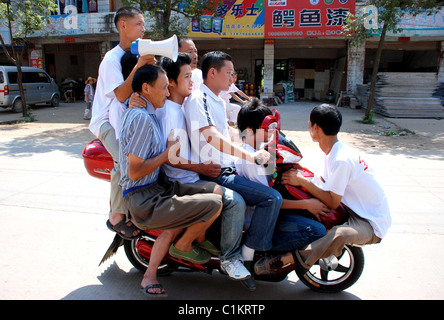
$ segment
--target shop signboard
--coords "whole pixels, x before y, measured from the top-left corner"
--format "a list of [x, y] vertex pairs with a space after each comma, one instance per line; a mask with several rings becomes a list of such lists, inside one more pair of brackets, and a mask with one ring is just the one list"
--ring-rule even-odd
[[213, 15], [206, 14], [199, 17], [193, 17], [189, 29], [188, 36], [195, 38], [264, 38], [264, 25], [265, 7], [264, 2], [269, 0], [224, 0]]
[[60, 36], [77, 35], [86, 34], [90, 33], [88, 19], [88, 14], [81, 14], [74, 13], [70, 14], [58, 15], [53, 15], [48, 17], [48, 23], [44, 29], [32, 33], [34, 37], [43, 36]]
[[31, 67], [42, 68], [43, 64], [42, 63], [42, 50], [38, 50], [34, 49], [31, 51], [30, 58], [30, 65]]
[[0, 19], [0, 32], [5, 44], [8, 45], [12, 44], [11, 43], [11, 39], [8, 26], [7, 21], [6, 19]]
[[[433, 36], [444, 36], [444, 9], [440, 9], [439, 11], [430, 14], [424, 13], [418, 14], [417, 16], [413, 16], [407, 13], [402, 16], [399, 21], [397, 27], [403, 30], [397, 33], [392, 32], [388, 32], [386, 36], [391, 37], [400, 37], [402, 42], [402, 40], [407, 41], [401, 38], [406, 37]], [[371, 34], [374, 36], [380, 36], [380, 30], [379, 30]]]
[[289, 1], [265, 0], [265, 37], [275, 38], [286, 37], [320, 37], [341, 36], [341, 27], [346, 23], [345, 19], [348, 12], [355, 14], [356, 0], [305, 0]]

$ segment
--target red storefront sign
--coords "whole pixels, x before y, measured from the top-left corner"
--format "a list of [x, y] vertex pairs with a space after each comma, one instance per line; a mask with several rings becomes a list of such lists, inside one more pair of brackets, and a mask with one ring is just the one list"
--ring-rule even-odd
[[265, 37], [273, 38], [286, 37], [316, 37], [341, 36], [341, 27], [346, 23], [345, 20], [347, 12], [355, 14], [355, 0], [283, 0], [279, 1], [271, 0], [264, 0], [266, 8], [265, 13]]

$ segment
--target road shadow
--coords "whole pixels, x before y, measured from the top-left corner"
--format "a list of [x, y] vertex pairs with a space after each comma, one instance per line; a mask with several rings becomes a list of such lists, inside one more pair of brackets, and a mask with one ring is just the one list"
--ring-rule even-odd
[[[293, 281], [288, 278], [280, 282], [272, 283], [273, 282], [256, 281], [257, 289], [253, 292], [247, 291], [239, 282], [231, 280], [215, 271], [211, 275], [195, 272], [175, 272], [168, 276], [158, 278], [167, 291], [168, 297], [160, 300], [181, 300], [185, 301], [208, 300], [234, 300], [238, 301], [261, 300], [291, 301], [296, 300], [360, 300], [360, 298], [348, 292], [343, 292], [335, 294], [322, 294], [309, 289], [299, 281]], [[159, 301], [159, 298], [152, 298], [145, 295], [139, 290], [143, 274], [134, 267], [127, 272], [121, 269], [115, 261], [97, 277], [102, 285], [92, 285], [79, 288], [65, 296], [62, 300], [146, 300]]]
[[400, 155], [414, 159], [418, 158], [434, 160], [444, 160], [444, 139], [441, 137], [431, 137], [417, 134], [407, 133], [401, 136], [397, 135], [394, 136], [388, 135], [383, 131], [376, 132], [364, 133], [353, 133], [348, 135], [347, 142], [350, 146], [369, 154], [382, 155]]
[[[375, 124], [365, 124], [361, 122], [363, 110], [340, 108], [343, 118], [343, 124], [338, 138], [353, 147], [366, 153], [381, 155], [385, 154], [394, 155], [402, 155], [412, 158], [422, 158], [426, 157], [431, 159], [444, 160], [444, 136], [440, 134], [431, 135], [413, 134], [409, 132], [404, 136], [385, 136], [390, 132], [404, 130], [394, 123], [380, 116], [374, 116]], [[37, 125], [48, 124], [48, 128], [39, 134], [31, 134], [27, 137], [21, 137], [0, 146], [0, 154], [5, 153], [12, 156], [28, 156], [34, 153], [40, 153], [60, 150], [71, 154], [76, 157], [81, 157], [81, 153], [85, 145], [96, 137], [88, 129], [88, 121], [83, 120], [83, 112], [86, 105], [82, 102], [62, 103], [56, 108], [44, 105], [35, 107], [34, 114], [36, 121], [30, 125]], [[308, 132], [308, 123], [309, 115], [313, 107], [320, 103], [314, 102], [303, 101], [296, 103], [276, 106], [281, 115], [281, 129], [298, 145], [306, 145], [311, 147], [313, 143]], [[9, 130], [14, 130], [20, 125], [1, 125], [0, 131]], [[0, 115], [12, 115], [12, 111], [3, 110]], [[422, 121], [426, 131], [428, 121]], [[58, 123], [64, 128], [55, 127]]]
[[[88, 128], [83, 125], [72, 125], [62, 129], [48, 129], [38, 133], [15, 138], [0, 145], [0, 155], [5, 155], [13, 157], [28, 157], [37, 154], [46, 153], [54, 151], [62, 151], [68, 153], [74, 157], [81, 158], [81, 154], [86, 144], [95, 138], [91, 133]], [[8, 127], [3, 127], [2, 130], [14, 130], [14, 126], [10, 126]]]
[[[440, 160], [444, 160], [444, 136], [441, 130], [435, 130], [443, 123], [429, 120], [431, 119], [404, 119], [398, 122], [404, 125], [397, 125], [397, 119], [387, 118], [377, 115], [373, 118], [374, 124], [368, 124], [362, 123], [362, 118], [364, 114], [364, 110], [345, 108], [339, 108], [342, 115], [342, 125], [338, 136], [341, 141], [366, 153], [380, 155], [403, 155], [410, 158], [424, 158]], [[281, 117], [281, 129], [297, 144], [310, 146], [314, 145], [308, 132], [308, 122], [310, 113], [313, 108], [321, 103], [305, 101], [292, 104], [280, 105], [275, 108], [280, 111]], [[412, 129], [410, 131], [409, 126], [415, 127], [422, 126], [422, 134], [415, 134]]]
[[[366, 125], [363, 129], [355, 130], [345, 129], [339, 132], [338, 137], [341, 141], [354, 148], [367, 154], [384, 155], [402, 155], [409, 158], [415, 159], [420, 158], [424, 158], [436, 160], [444, 160], [444, 138], [440, 136], [428, 136], [417, 134], [407, 133], [404, 135], [386, 135], [389, 130], [397, 130], [402, 131], [402, 129], [397, 129], [394, 125], [389, 129], [384, 130], [383, 128]], [[299, 146], [298, 144], [317, 148], [317, 143], [312, 142], [308, 132], [303, 130], [287, 130], [283, 129], [284, 133]]]
[[[71, 103], [61, 102], [57, 108], [49, 105], [38, 105], [29, 109], [28, 108], [29, 114], [34, 118], [33, 122], [40, 123], [57, 123], [61, 124], [66, 123], [75, 124], [73, 123], [82, 124], [88, 124], [89, 122], [83, 119], [83, 116], [85, 108], [85, 102], [79, 101], [80, 102]], [[0, 109], [0, 125], [8, 125], [18, 123], [26, 122], [21, 112], [19, 113], [15, 113], [10, 109]]]

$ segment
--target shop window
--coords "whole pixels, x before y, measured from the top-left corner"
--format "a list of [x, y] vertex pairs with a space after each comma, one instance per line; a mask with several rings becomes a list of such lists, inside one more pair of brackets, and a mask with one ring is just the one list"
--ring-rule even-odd
[[70, 58], [70, 64], [73, 65], [78, 65], [78, 56], [76, 55], [71, 55]]
[[304, 82], [304, 88], [307, 89], [314, 89], [315, 87], [315, 79], [305, 79]]
[[98, 12], [98, 5], [96, 0], [88, 0], [88, 8], [89, 12]]
[[110, 0], [110, 12], [115, 12], [122, 7], [123, 7], [123, 5], [122, 0]]
[[76, 13], [80, 13], [97, 12], [98, 10], [97, 0], [55, 0], [55, 2], [57, 6], [56, 10], [51, 14], [56, 15], [61, 15], [75, 12]]
[[275, 84], [281, 81], [287, 81], [288, 79], [288, 60], [275, 60], [275, 64], [274, 81]]

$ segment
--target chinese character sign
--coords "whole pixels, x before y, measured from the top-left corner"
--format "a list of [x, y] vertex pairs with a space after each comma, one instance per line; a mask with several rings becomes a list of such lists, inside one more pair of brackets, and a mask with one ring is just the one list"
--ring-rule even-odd
[[[431, 36], [444, 36], [444, 9], [441, 8], [439, 11], [427, 15], [427, 13], [418, 14], [417, 16], [413, 16], [408, 13], [404, 14], [399, 20], [397, 26], [401, 31], [397, 33], [392, 32], [388, 32], [386, 36], [389, 37], [408, 37]], [[374, 30], [372, 33], [373, 36], [380, 36], [380, 31]]]
[[191, 23], [188, 36], [195, 37], [211, 37], [250, 38], [264, 38], [264, 27], [265, 7], [264, 2], [269, 0], [224, 0], [223, 4], [218, 7], [214, 15], [203, 15], [199, 17], [193, 17]]
[[265, 9], [265, 37], [271, 37], [275, 38], [282, 37], [299, 37], [322, 36], [341, 36], [341, 27], [346, 23], [345, 19], [348, 12], [355, 14], [355, 0], [309, 0], [283, 1], [265, 0], [266, 4]]

